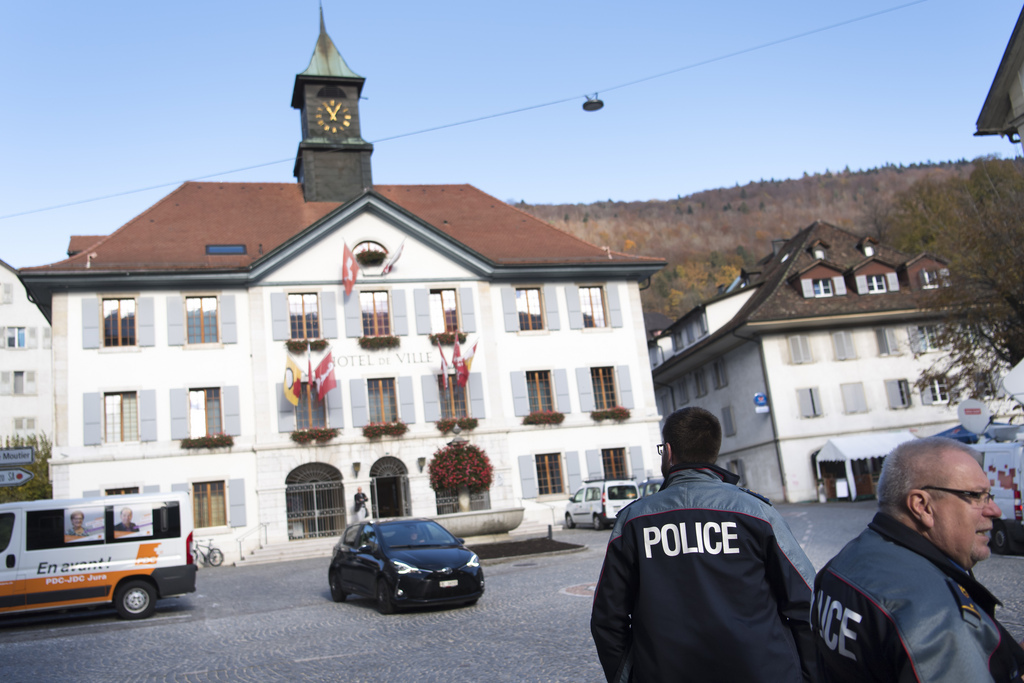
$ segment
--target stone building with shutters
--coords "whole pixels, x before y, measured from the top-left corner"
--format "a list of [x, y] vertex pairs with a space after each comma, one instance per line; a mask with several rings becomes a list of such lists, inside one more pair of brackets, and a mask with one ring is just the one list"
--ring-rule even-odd
[[947, 273], [944, 262], [928, 254], [908, 255], [824, 222], [816, 222], [787, 240], [777, 240], [772, 254], [744, 273], [723, 292], [680, 318], [651, 345], [651, 361], [661, 415], [690, 404], [704, 407], [719, 416], [725, 433], [719, 462], [742, 476], [742, 484], [772, 498], [794, 502], [817, 499], [819, 484], [815, 456], [833, 437], [864, 437], [866, 450], [852, 449], [849, 461], [822, 463], [822, 492], [827, 499], [873, 495], [881, 458], [868, 448], [871, 434], [910, 431], [919, 436], [928, 436], [955, 425], [957, 416], [944, 383], [938, 380], [921, 392], [913, 384], [942, 351], [935, 345], [937, 320], [920, 308], [920, 298], [944, 283]]
[[[127, 224], [64, 261], [20, 271], [34, 299], [54, 327], [55, 448], [51, 467], [55, 498], [128, 491], [191, 490], [200, 534], [216, 537], [225, 552], [255, 544], [254, 529], [264, 529], [271, 543], [338, 534], [350, 514], [356, 488], [363, 487], [375, 516], [432, 516], [452, 511], [455, 492], [438, 496], [428, 486], [428, 468], [433, 452], [454, 437], [441, 429], [462, 418], [465, 437], [486, 451], [495, 467], [495, 483], [474, 507], [525, 507], [527, 524], [561, 524], [566, 500], [584, 478], [647, 476], [657, 470], [658, 417], [648, 365], [639, 286], [665, 264], [663, 260], [622, 254], [581, 241], [468, 185], [375, 185], [371, 179], [371, 145], [361, 138], [358, 105], [364, 80], [346, 65], [322, 25], [310, 66], [296, 78], [291, 105], [300, 112], [302, 135], [295, 166], [296, 184], [187, 182]], [[441, 382], [441, 353], [451, 365], [455, 333], [463, 334], [462, 353], [474, 351], [466, 385]], [[307, 379], [330, 353], [335, 384], [320, 401]], [[350, 293], [346, 293], [342, 263], [348, 248], [362, 264]], [[626, 420], [602, 419], [601, 409], [628, 408]], [[547, 425], [555, 411], [564, 419]]]
[[51, 331], [49, 323], [29, 297], [15, 270], [0, 259], [0, 439], [6, 436], [27, 436], [40, 433], [53, 437], [52, 371], [50, 359]]

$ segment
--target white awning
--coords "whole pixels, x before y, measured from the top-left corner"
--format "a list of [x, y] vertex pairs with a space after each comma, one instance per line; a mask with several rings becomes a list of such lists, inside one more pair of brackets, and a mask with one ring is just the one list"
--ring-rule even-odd
[[817, 455], [817, 478], [821, 480], [821, 462], [845, 462], [845, 466], [850, 500], [856, 500], [857, 492], [851, 462], [855, 460], [886, 456], [899, 444], [918, 438], [908, 430], [894, 432], [870, 433], [857, 435], [834, 437], [828, 440]]

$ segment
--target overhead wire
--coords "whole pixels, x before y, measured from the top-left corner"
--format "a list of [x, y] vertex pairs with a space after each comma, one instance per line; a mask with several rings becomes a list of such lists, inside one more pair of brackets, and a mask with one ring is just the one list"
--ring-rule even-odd
[[[928, 2], [930, 0], [913, 0], [913, 1], [763, 43], [648, 76], [594, 91], [598, 93], [605, 93], [636, 85], [789, 42], [866, 20]], [[0, 216], [2, 220], [74, 206], [179, 185], [185, 182], [203, 180], [293, 161], [295, 158], [286, 158], [192, 178], [171, 182], [35, 209]], [[578, 95], [474, 118], [380, 138], [369, 142], [375, 144], [525, 112], [578, 100], [588, 95]]]

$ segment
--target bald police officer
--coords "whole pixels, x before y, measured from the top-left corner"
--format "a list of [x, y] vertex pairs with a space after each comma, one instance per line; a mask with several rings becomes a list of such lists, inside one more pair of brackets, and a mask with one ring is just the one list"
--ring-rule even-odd
[[814, 645], [809, 622], [813, 568], [784, 521], [766, 499], [736, 487], [737, 476], [715, 465], [721, 441], [721, 426], [709, 411], [694, 407], [681, 409], [668, 417], [663, 428], [664, 443], [659, 445], [665, 482], [659, 493], [643, 498], [620, 510], [610, 539], [593, 606], [591, 629], [608, 682], [729, 681], [780, 683], [812, 680], [815, 672]]

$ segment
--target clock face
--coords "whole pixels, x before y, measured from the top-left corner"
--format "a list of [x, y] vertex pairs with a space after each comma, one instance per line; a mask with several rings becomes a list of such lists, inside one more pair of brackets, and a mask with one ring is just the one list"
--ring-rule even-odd
[[332, 99], [318, 103], [316, 110], [316, 122], [322, 131], [332, 134], [347, 131], [352, 123], [352, 116], [348, 108], [344, 107], [342, 102]]

